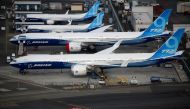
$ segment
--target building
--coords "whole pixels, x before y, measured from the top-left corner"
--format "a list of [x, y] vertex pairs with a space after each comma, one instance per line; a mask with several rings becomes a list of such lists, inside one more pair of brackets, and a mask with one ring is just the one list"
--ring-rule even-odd
[[140, 6], [136, 6], [132, 8], [131, 23], [134, 29], [134, 31], [142, 31], [146, 29], [153, 21], [153, 6], [146, 6], [148, 7]]
[[39, 0], [25, 0], [27, 1], [23, 0], [15, 0], [13, 3], [12, 9], [14, 10], [14, 16], [15, 18], [25, 16], [27, 14], [32, 13], [39, 14], [37, 13], [42, 13], [41, 1]]
[[[27, 25], [31, 23], [28, 22], [25, 22], [17, 19], [19, 18], [23, 18], [23, 21], [27, 13], [28, 14], [38, 14], [42, 13], [42, 11], [41, 0], [14, 0], [13, 3], [12, 7], [13, 11], [13, 16], [15, 19], [13, 22], [13, 28], [16, 29], [17, 29], [23, 26], [23, 25]], [[33, 23], [36, 24], [45, 24], [42, 22], [35, 22], [37, 23]]]

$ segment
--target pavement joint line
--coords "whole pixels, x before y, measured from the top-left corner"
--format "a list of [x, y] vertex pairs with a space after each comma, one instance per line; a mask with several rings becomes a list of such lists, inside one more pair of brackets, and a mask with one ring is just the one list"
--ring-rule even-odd
[[[0, 98], [6, 99], [8, 97], [13, 97], [14, 98], [22, 96], [26, 96], [27, 94], [27, 96], [36, 95], [50, 93], [55, 92], [59, 92], [54, 90], [49, 90], [39, 91], [35, 90], [37, 91], [32, 91], [28, 92], [27, 90], [27, 92], [17, 93], [9, 94], [11, 93], [5, 94], [0, 96]], [[1, 101], [1, 100], [0, 99], [0, 101]]]
[[[154, 84], [153, 86], [146, 85], [148, 86], [127, 87], [113, 88], [113, 87], [101, 89], [93, 90], [67, 90], [57, 91], [53, 90], [52, 92], [41, 93], [31, 94], [27, 94], [22, 96], [16, 95], [18, 96], [13, 96], [10, 98], [4, 96], [3, 101], [1, 98], [0, 102], [11, 101], [9, 100], [19, 103], [17, 102], [22, 102], [38, 100], [43, 99], [49, 99], [66, 98], [77, 97], [86, 96], [95, 95], [110, 94], [127, 93], [155, 93], [157, 92], [152, 92], [152, 88], [154, 88]], [[165, 87], [168, 88], [171, 86], [176, 87], [182, 87], [182, 86], [186, 87], [186, 90], [189, 89], [190, 84], [188, 83], [186, 84], [172, 84], [160, 85], [156, 85], [157, 88], [167, 86]], [[176, 89], [174, 90], [178, 90], [180, 89]], [[170, 86], [168, 87], [167, 87], [168, 85]], [[171, 90], [170, 88], [169, 90]], [[161, 91], [162, 93], [162, 90]]]
[[[63, 98], [78, 97], [84, 96], [97, 95], [108, 94], [104, 91], [97, 91], [95, 92], [91, 90], [89, 90], [85, 91], [87, 90], [83, 91], [85, 90], [79, 92], [73, 91], [67, 91], [55, 92], [57, 93], [53, 92], [36, 94], [30, 95], [28, 94], [24, 96], [18, 96], [20, 95], [14, 96], [10, 97], [12, 98], [7, 98], [6, 95], [4, 99], [3, 97], [3, 100], [0, 100], [0, 103], [3, 102], [9, 101], [18, 102], [16, 103], [21, 102], [32, 101], [36, 100], [45, 99], [52, 99]], [[125, 93], [131, 93], [133, 92], [128, 92], [124, 91], [127, 89], [125, 89], [121, 92], [122, 91], [116, 92], [117, 91], [111, 92], [110, 90], [109, 94]], [[143, 92], [146, 93], [151, 93], [149, 92]]]
[[2, 78], [14, 80], [15, 78], [16, 81], [28, 84], [39, 87], [51, 90], [59, 90], [57, 89], [52, 88], [39, 84], [35, 83], [31, 81], [28, 81], [16, 78], [12, 77], [10, 77], [4, 74], [0, 74]]

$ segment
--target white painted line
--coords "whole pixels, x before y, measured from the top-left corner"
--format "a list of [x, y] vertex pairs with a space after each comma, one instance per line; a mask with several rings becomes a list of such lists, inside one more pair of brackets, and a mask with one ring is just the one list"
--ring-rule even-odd
[[0, 92], [7, 92], [11, 91], [11, 90], [3, 88], [0, 88]]
[[17, 90], [22, 91], [27, 90], [27, 88], [16, 88]]

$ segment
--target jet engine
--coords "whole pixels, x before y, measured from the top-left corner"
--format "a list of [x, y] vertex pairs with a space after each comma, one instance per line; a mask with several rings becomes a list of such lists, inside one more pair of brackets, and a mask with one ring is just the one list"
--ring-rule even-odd
[[81, 43], [77, 42], [68, 42], [66, 45], [66, 50], [68, 53], [73, 52], [80, 52], [82, 48], [82, 47]]
[[87, 65], [73, 65], [71, 68], [71, 70], [74, 76], [83, 76], [87, 75]]
[[52, 20], [47, 20], [47, 22], [46, 23], [50, 25], [54, 24], [54, 21]]
[[28, 30], [26, 26], [24, 26], [20, 28], [20, 30], [22, 33], [26, 33]]

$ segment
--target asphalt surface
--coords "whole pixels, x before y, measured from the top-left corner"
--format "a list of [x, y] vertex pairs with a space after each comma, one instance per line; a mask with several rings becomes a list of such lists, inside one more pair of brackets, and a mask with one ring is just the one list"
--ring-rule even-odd
[[[90, 90], [67, 90], [50, 88], [39, 84], [37, 84], [31, 81], [25, 81], [17, 79], [11, 78], [4, 78], [0, 77], [0, 87], [2, 91], [4, 87], [5, 88], [10, 90], [5, 90], [0, 92], [0, 109], [33, 109], [37, 108], [60, 109], [127, 109], [131, 108], [138, 109], [151, 109], [156, 108], [163, 109], [167, 108], [168, 109], [190, 109], [190, 84], [174, 84], [176, 85], [169, 84], [163, 85], [143, 86], [139, 86], [111, 87], [113, 88], [105, 87], [100, 89]], [[120, 47], [123, 48], [116, 51], [118, 52], [153, 52], [152, 48], [154, 44], [155, 50], [158, 43], [153, 42], [143, 45]], [[35, 50], [32, 48], [28, 48], [29, 53], [57, 53], [63, 51], [64, 47], [50, 47], [52, 48], [44, 47], [40, 47], [39, 50]], [[7, 55], [5, 48], [5, 41], [6, 33], [1, 31], [0, 30], [0, 34], [3, 40], [0, 40], [0, 50], [4, 50], [0, 52], [0, 60], [5, 58], [1, 56]], [[175, 4], [174, 1], [170, 0], [168, 1], [160, 0], [159, 2], [166, 8], [174, 8]], [[174, 19], [172, 16], [171, 22], [180, 21], [178, 19], [182, 18], [176, 15]], [[7, 42], [8, 46], [7, 50], [10, 52], [10, 48], [15, 48]], [[0, 26], [5, 25], [6, 21], [0, 21]], [[98, 51], [102, 49], [107, 47], [99, 48], [98, 47]], [[8, 69], [6, 73], [10, 73]], [[32, 73], [29, 75], [37, 75]], [[168, 4], [169, 1], [172, 5]], [[29, 78], [26, 75], [25, 78]], [[141, 69], [138, 73], [140, 74]], [[146, 48], [147, 49], [141, 49]]]
[[[43, 97], [39, 100], [31, 101], [27, 101], [27, 100], [20, 102], [11, 101], [6, 104], [1, 104], [2, 109], [33, 109], [38, 108], [59, 109], [150, 109], [154, 108], [159, 109], [186, 109], [190, 108], [190, 95], [189, 88], [190, 90], [189, 84], [184, 84], [186, 85], [166, 85], [160, 86], [158, 85], [150, 86], [151, 92], [129, 92], [129, 90], [133, 87], [120, 88], [118, 87], [119, 92], [117, 93], [115, 89], [112, 88], [92, 90], [82, 91], [73, 92], [73, 91], [68, 92], [64, 92], [53, 95], [54, 97], [47, 98], [43, 98]], [[72, 94], [76, 95], [73, 93], [84, 93], [79, 96], [73, 97]], [[142, 88], [138, 90], [144, 90], [148, 87], [144, 86], [141, 86]], [[140, 88], [138, 87], [134, 87], [133, 86], [134, 90]], [[101, 92], [102, 90], [104, 93], [95, 94], [98, 92]], [[66, 98], [64, 94], [68, 94]], [[106, 90], [108, 94], [105, 94]], [[126, 93], [124, 92], [120, 92], [122, 91], [126, 91]], [[39, 97], [42, 95], [36, 95]], [[94, 93], [92, 96], [91, 93]], [[30, 97], [30, 95], [27, 96]], [[35, 96], [34, 94], [33, 97]], [[58, 96], [57, 98], [55, 97]]]

